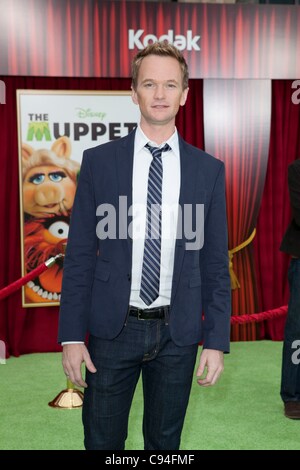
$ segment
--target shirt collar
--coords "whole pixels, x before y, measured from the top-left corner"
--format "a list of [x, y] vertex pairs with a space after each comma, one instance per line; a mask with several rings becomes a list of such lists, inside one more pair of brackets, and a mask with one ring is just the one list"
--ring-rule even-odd
[[[140, 126], [139, 124], [136, 130], [135, 141], [135, 153], [137, 153], [143, 149], [147, 143], [156, 147], [158, 146], [157, 143], [153, 142], [154, 141], [149, 140], [142, 130]], [[169, 144], [176, 157], [179, 157], [179, 148], [178, 133], [176, 127], [174, 131], [174, 132], [171, 136], [167, 141], [162, 143], [159, 147], [163, 146], [166, 142]]]

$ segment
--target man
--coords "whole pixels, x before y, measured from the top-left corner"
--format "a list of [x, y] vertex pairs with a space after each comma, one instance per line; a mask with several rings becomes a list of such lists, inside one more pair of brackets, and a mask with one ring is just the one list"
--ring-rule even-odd
[[[132, 79], [132, 99], [140, 108], [141, 118], [139, 127], [126, 137], [85, 151], [73, 211], [64, 270], [59, 339], [63, 344], [63, 365], [65, 373], [76, 385], [86, 387], [83, 410], [86, 449], [124, 449], [127, 434], [128, 416], [136, 384], [142, 371], [144, 398], [143, 432], [145, 449], [178, 449], [190, 391], [199, 341], [203, 341], [203, 349], [197, 373], [199, 377], [206, 371], [206, 377], [197, 380], [201, 386], [214, 385], [223, 370], [223, 352], [229, 351], [230, 309], [230, 285], [228, 269], [227, 235], [224, 187], [224, 164], [183, 141], [175, 127], [175, 117], [180, 106], [185, 104], [188, 93], [188, 69], [182, 54], [172, 45], [155, 43], [140, 51], [133, 60]], [[117, 236], [107, 237], [100, 233], [103, 204], [115, 207], [117, 212]], [[127, 207], [132, 207], [133, 217], [121, 214], [120, 196], [126, 197]], [[89, 334], [88, 350], [84, 344], [64, 344], [68, 342], [84, 342], [87, 330]], [[80, 366], [83, 361], [86, 366], [86, 382], [81, 378]], [[132, 229], [132, 238], [124, 235], [124, 226]], [[199, 242], [199, 233], [204, 229], [204, 247]], [[204, 223], [197, 217], [204, 206]], [[175, 206], [177, 210], [170, 215], [169, 208]], [[191, 233], [195, 233], [193, 244]]]
[[288, 181], [290, 200], [293, 217], [291, 222], [284, 236], [280, 249], [292, 256], [290, 264], [288, 276], [290, 288], [290, 296], [285, 331], [283, 350], [281, 387], [281, 397], [284, 403], [284, 412], [286, 417], [293, 419], [300, 419], [300, 376], [299, 357], [300, 335], [300, 160], [298, 159], [289, 165], [288, 172]]

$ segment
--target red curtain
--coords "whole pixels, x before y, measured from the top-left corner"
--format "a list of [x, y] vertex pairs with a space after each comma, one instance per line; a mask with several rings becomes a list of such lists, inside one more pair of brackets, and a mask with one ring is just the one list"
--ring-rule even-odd
[[[287, 268], [290, 260], [289, 256], [279, 251], [280, 243], [291, 218], [287, 180], [287, 168], [289, 163], [300, 157], [300, 106], [293, 103], [291, 97], [294, 91], [291, 80], [278, 80], [272, 82], [272, 113], [270, 143], [267, 173], [262, 202], [257, 225], [257, 235], [254, 241], [256, 269], [261, 307], [263, 311], [285, 305], [288, 299]], [[280, 318], [273, 321], [267, 321], [261, 331], [261, 336], [275, 340], [282, 340], [285, 320]]]
[[[236, 315], [253, 313], [259, 311], [257, 292], [255, 267], [253, 261], [253, 248], [251, 241], [256, 224], [264, 183], [267, 165], [270, 129], [271, 107], [271, 80], [204, 80], [204, 108], [205, 148], [208, 152], [224, 161], [226, 169], [226, 190], [229, 242], [229, 247], [233, 255], [233, 267], [239, 283], [240, 287], [232, 290], [232, 313]], [[256, 327], [255, 322], [241, 325], [235, 324], [232, 328], [232, 340], [256, 340]]]
[[[20, 226], [18, 168], [18, 156], [16, 94], [16, 89], [105, 90], [130, 90], [130, 79], [69, 78], [0, 77], [6, 82], [6, 105], [0, 105], [0, 159], [1, 163], [0, 180], [0, 189], [1, 193], [0, 202], [0, 256], [2, 269], [0, 271], [0, 289], [21, 277]], [[58, 307], [47, 307], [21, 308], [21, 289], [0, 302], [0, 339], [5, 341], [8, 353], [17, 356], [25, 353], [36, 352], [59, 351], [60, 347], [57, 342]], [[189, 142], [202, 148], [204, 147], [203, 129], [202, 80], [190, 80], [190, 95], [186, 106], [180, 109], [177, 122], [178, 130]]]
[[144, 30], [137, 40], [143, 41], [148, 32], [160, 37], [173, 30], [174, 35], [184, 35], [191, 30], [192, 36], [201, 35], [195, 43], [202, 51], [193, 50], [193, 44], [186, 48], [185, 55], [188, 60], [191, 77], [254, 78], [286, 77], [297, 76], [300, 64], [300, 11], [298, 7], [281, 5], [229, 5], [186, 3], [177, 5], [173, 2], [140, 2], [137, 6], [134, 2], [103, 0], [1, 0], [1, 18], [0, 39], [1, 45], [0, 68], [6, 75], [61, 76], [75, 76], [86, 77], [91, 76], [126, 77], [130, 76], [130, 60], [135, 53], [134, 49], [128, 50], [128, 31]]

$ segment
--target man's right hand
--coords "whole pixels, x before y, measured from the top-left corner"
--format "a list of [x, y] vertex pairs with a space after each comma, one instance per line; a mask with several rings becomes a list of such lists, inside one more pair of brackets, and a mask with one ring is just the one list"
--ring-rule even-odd
[[87, 386], [86, 382], [83, 379], [81, 371], [81, 366], [84, 361], [86, 367], [91, 373], [95, 373], [96, 369], [90, 357], [88, 350], [84, 344], [65, 344], [63, 347], [62, 362], [64, 371], [67, 377], [71, 380], [73, 384], [77, 386], [86, 388]]

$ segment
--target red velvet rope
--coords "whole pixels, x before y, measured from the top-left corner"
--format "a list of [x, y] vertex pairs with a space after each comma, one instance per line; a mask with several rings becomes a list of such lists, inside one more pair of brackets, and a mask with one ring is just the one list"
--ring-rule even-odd
[[48, 266], [44, 263], [43, 263], [26, 275], [4, 288], [0, 290], [0, 300], [4, 299], [5, 298], [25, 284], [38, 276], [48, 268]]
[[259, 313], [250, 314], [238, 315], [231, 316], [231, 324], [240, 324], [252, 322], [263, 322], [261, 321], [277, 318], [286, 316], [287, 312], [287, 306], [283, 306], [278, 308]]
[[[287, 306], [283, 306], [276, 309], [270, 310], [264, 312], [251, 314], [237, 315], [231, 316], [231, 324], [240, 324], [252, 322], [262, 322], [262, 321], [281, 317], [286, 316], [287, 312]], [[19, 279], [8, 286], [0, 290], [0, 301], [12, 293], [31, 280], [38, 276], [47, 269], [50, 265], [47, 266], [47, 262], [42, 264], [32, 271], [25, 276]]]

